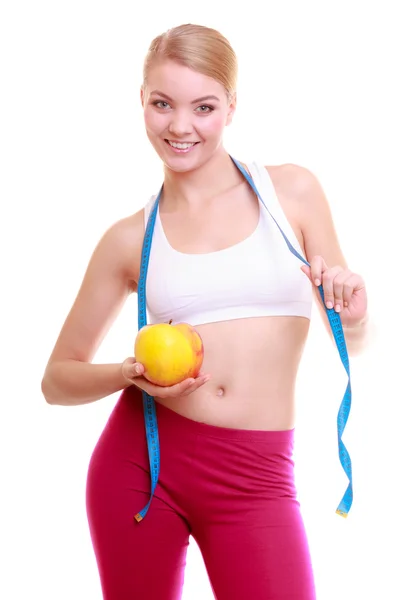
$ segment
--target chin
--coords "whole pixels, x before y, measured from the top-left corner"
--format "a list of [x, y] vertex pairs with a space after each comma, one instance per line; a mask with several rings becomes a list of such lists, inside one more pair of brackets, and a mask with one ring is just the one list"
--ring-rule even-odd
[[195, 170], [201, 167], [209, 161], [216, 152], [205, 151], [201, 148], [197, 148], [191, 156], [190, 154], [184, 155], [172, 155], [168, 152], [163, 151], [158, 153], [164, 165], [170, 170], [177, 173], [187, 173]]
[[199, 163], [199, 161], [191, 161], [186, 163], [182, 161], [181, 162], [177, 161], [172, 161], [162, 156], [162, 160], [165, 167], [172, 171], [176, 173], [187, 173], [197, 169], [203, 163]]

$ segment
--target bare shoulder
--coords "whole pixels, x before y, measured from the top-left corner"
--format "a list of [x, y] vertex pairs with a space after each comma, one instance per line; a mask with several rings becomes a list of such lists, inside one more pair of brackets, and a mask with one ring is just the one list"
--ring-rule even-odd
[[340, 246], [328, 199], [321, 183], [316, 175], [306, 167], [290, 163], [275, 166], [266, 166], [283, 207], [292, 218], [301, 231], [306, 253], [309, 260], [316, 255], [320, 255], [324, 257], [328, 265], [347, 265]]
[[101, 238], [95, 251], [111, 257], [115, 260], [126, 277], [133, 291], [135, 290], [139, 275], [141, 252], [144, 234], [144, 209], [141, 209], [135, 213], [117, 221], [109, 227]]
[[59, 360], [72, 359], [82, 361], [91, 361], [104, 336], [115, 319], [128, 295], [137, 289], [137, 284], [140, 268], [141, 251], [144, 233], [144, 213], [143, 209], [134, 214], [116, 222], [107, 229], [97, 244], [91, 257], [78, 293], [61, 330], [48, 363]]
[[273, 185], [278, 200], [304, 252], [305, 252], [305, 241], [304, 220], [309, 212], [307, 206], [308, 190], [315, 184], [313, 174], [305, 168], [298, 165], [288, 163], [279, 165], [265, 166]]
[[321, 200], [322, 187], [316, 175], [306, 167], [300, 165], [289, 163], [279, 165], [265, 166], [278, 193], [282, 195], [285, 200], [295, 202], [308, 202]]
[[295, 164], [288, 163], [283, 165], [265, 166], [270, 176], [278, 197], [284, 209], [300, 228], [304, 237], [311, 222], [327, 221], [331, 220], [331, 213], [328, 201], [322, 186], [316, 175], [306, 167]]

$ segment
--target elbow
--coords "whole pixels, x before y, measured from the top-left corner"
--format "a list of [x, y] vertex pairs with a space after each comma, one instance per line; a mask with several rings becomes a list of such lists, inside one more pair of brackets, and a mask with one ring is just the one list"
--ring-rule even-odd
[[41, 391], [44, 398], [47, 404], [51, 404], [49, 405], [55, 404], [54, 400], [51, 395], [50, 393], [47, 376], [45, 375], [44, 375], [41, 382]]
[[41, 391], [46, 403], [50, 405], [54, 405], [58, 404], [54, 392], [54, 387], [51, 383], [51, 375], [49, 372], [49, 367], [47, 367], [41, 381]]

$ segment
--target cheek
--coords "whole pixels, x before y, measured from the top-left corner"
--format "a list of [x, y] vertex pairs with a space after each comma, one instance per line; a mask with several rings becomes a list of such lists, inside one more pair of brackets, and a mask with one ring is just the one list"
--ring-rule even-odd
[[197, 125], [197, 129], [205, 135], [210, 136], [216, 136], [220, 135], [224, 128], [226, 124], [227, 115], [220, 112], [216, 112], [207, 118], [201, 119]]
[[150, 133], [158, 133], [165, 129], [166, 123], [166, 117], [160, 114], [153, 110], [145, 109], [144, 114], [144, 121], [146, 129]]

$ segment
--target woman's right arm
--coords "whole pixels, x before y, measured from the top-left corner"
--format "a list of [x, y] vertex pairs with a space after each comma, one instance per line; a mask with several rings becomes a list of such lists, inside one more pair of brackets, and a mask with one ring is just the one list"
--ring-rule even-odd
[[49, 404], [71, 405], [84, 404], [103, 398], [132, 384], [123, 373], [122, 363], [110, 364], [92, 364], [93, 357], [131, 291], [135, 290], [135, 266], [138, 262], [143, 238], [143, 216], [141, 212], [117, 222], [104, 234], [95, 249], [90, 260], [78, 294], [62, 328], [48, 362], [42, 381], [42, 393]]
[[174, 386], [163, 388], [151, 384], [143, 377], [144, 367], [132, 357], [126, 358], [122, 363], [110, 364], [92, 364], [93, 357], [130, 293], [136, 290], [140, 266], [140, 260], [144, 230], [143, 211], [116, 223], [106, 232], [96, 247], [90, 260], [81, 286], [74, 303], [65, 321], [50, 357], [42, 381], [42, 392], [48, 404], [63, 405], [75, 405], [86, 404], [100, 399], [133, 385], [148, 392], [151, 396], [166, 397], [188, 395], [207, 381], [208, 377], [201, 374], [195, 379], [188, 379]]

